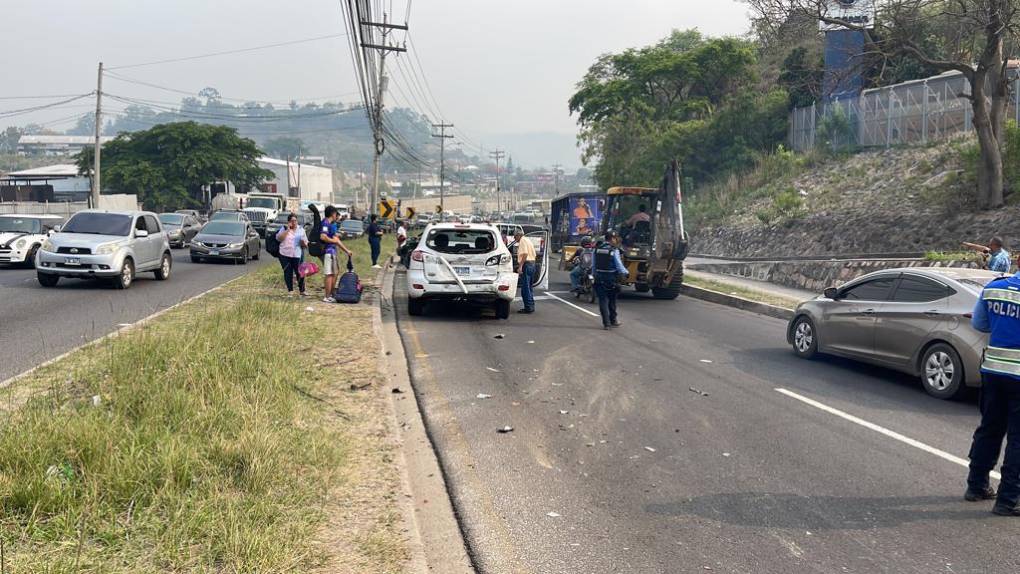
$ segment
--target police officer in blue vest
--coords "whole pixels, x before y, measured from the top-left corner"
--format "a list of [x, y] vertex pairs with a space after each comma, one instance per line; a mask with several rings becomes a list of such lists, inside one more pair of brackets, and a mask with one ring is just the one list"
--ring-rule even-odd
[[620, 237], [616, 231], [610, 230], [605, 233], [605, 239], [596, 246], [594, 254], [593, 273], [595, 281], [594, 287], [599, 303], [599, 307], [604, 329], [620, 326], [617, 316], [616, 302], [619, 289], [618, 276], [627, 276], [628, 272], [622, 262], [619, 249]]
[[[1020, 516], [1018, 505], [1020, 498], [1020, 273], [998, 279], [987, 284], [973, 312], [972, 324], [975, 329], [990, 334], [981, 369], [982, 383], [980, 398], [981, 422], [974, 435], [969, 457], [971, 461], [965, 498], [969, 501], [997, 499], [992, 513], [1005, 516]], [[989, 474], [996, 465], [1004, 438], [1006, 443], [998, 494], [989, 484]]]

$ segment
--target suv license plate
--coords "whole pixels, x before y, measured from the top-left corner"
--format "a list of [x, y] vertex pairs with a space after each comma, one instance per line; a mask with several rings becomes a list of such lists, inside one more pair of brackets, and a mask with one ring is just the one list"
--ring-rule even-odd
[[67, 257], [69, 258], [65, 258], [65, 264], [68, 265], [74, 265], [76, 266], [81, 264], [80, 259], [81, 258], [75, 257]]
[[208, 253], [212, 256], [217, 256], [221, 253], [217, 250], [212, 250]]
[[467, 276], [471, 275], [471, 268], [464, 266], [454, 266], [454, 270], [458, 276]]

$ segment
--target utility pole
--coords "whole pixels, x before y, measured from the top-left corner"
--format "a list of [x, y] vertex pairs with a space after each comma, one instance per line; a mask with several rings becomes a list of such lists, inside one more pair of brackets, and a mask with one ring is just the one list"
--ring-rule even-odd
[[91, 195], [91, 207], [98, 210], [101, 187], [101, 142], [102, 120], [101, 114], [102, 108], [102, 96], [103, 62], [98, 63], [98, 72], [96, 96], [95, 131], [94, 154], [94, 164], [93, 185]]
[[498, 149], [488, 154], [495, 159], [496, 165], [496, 190], [497, 216], [502, 210], [501, 196], [500, 189], [500, 173], [499, 162], [506, 155], [504, 151]]
[[381, 157], [385, 150], [385, 141], [383, 136], [382, 125], [385, 93], [389, 79], [385, 74], [385, 60], [388, 52], [406, 52], [406, 48], [391, 45], [387, 44], [387, 38], [391, 30], [408, 30], [407, 25], [388, 24], [388, 16], [384, 14], [382, 23], [366, 21], [359, 19], [359, 25], [380, 28], [382, 32], [382, 44], [360, 43], [361, 47], [380, 51], [378, 92], [376, 96], [376, 104], [373, 113], [373, 128], [375, 153], [373, 164], [373, 180], [371, 198], [369, 202], [369, 214], [375, 208], [379, 199], [379, 174]]
[[554, 186], [555, 192], [555, 196], [558, 197], [560, 192], [560, 178], [561, 164], [553, 164], [554, 174], [554, 178], [555, 182]]
[[442, 221], [445, 213], [445, 140], [454, 137], [452, 134], [446, 134], [446, 129], [454, 127], [453, 124], [439, 123], [441, 124], [432, 124], [432, 127], [440, 130], [440, 134], [431, 134], [433, 137], [440, 138], [441, 146], [440, 184], [440, 207], [442, 212], [441, 217]]

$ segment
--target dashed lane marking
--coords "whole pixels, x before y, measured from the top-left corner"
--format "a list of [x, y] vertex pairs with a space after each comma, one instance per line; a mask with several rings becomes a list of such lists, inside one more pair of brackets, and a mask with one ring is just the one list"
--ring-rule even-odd
[[[908, 445], [968, 469], [970, 463], [965, 459], [956, 456], [871, 422], [865, 420], [817, 401], [783, 388], [775, 388], [774, 390], [786, 396], [853, 423], [879, 433], [887, 437]], [[1001, 474], [993, 470], [990, 474], [993, 479], [1000, 480]]]

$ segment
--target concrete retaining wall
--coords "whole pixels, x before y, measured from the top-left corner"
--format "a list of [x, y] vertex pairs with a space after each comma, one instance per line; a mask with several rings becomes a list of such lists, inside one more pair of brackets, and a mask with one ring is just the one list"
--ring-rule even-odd
[[691, 264], [690, 269], [716, 274], [733, 276], [773, 283], [789, 287], [819, 292], [830, 286], [838, 286], [865, 274], [884, 269], [904, 267], [974, 267], [973, 263], [952, 261], [946, 262], [937, 262], [913, 259], [886, 259], [882, 260], [806, 261], [749, 262], [709, 264]]

